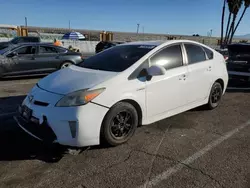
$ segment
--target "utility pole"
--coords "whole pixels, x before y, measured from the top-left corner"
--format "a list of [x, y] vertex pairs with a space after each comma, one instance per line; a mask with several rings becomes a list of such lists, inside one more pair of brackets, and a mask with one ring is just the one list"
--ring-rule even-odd
[[69, 19], [69, 31], [71, 26], [70, 24], [71, 24]]
[[213, 30], [211, 28], [210, 33], [210, 42], [212, 46], [212, 34]]
[[27, 17], [25, 17], [25, 27], [27, 27]]
[[144, 26], [142, 27], [143, 31], [143, 42], [144, 40]]
[[139, 28], [140, 24], [137, 24], [137, 35], [139, 31]]

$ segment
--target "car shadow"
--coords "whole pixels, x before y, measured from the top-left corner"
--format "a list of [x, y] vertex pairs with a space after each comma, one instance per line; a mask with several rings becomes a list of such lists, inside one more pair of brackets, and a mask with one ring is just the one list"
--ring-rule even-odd
[[27, 75], [13, 76], [0, 78], [0, 80], [1, 82], [8, 81], [22, 80], [35, 79], [40, 79], [48, 75], [48, 73], [43, 73], [45, 74], [31, 75]]
[[250, 93], [250, 88], [243, 88], [245, 89], [239, 88], [230, 89], [232, 88], [226, 90], [227, 93]]
[[[234, 88], [228, 88], [226, 89], [226, 93], [250, 93], [250, 87], [248, 88], [242, 88], [238, 87], [238, 88], [236, 87]], [[208, 110], [206, 108], [206, 106], [200, 106], [198, 107], [197, 107], [193, 109], [189, 110], [190, 111], [204, 111]]]
[[[1, 97], [0, 100], [0, 118], [1, 118], [5, 118], [3, 117], [2, 116], [3, 113], [6, 119], [7, 118], [9, 118], [9, 116], [5, 114], [7, 114], [12, 113], [17, 111], [18, 106], [20, 105], [26, 96], [24, 95], [20, 95], [18, 96]], [[1, 123], [1, 119], [0, 120]]]
[[66, 148], [55, 144], [51, 144], [49, 145], [42, 142], [32, 137], [23, 131], [17, 124], [13, 118], [13, 115], [17, 114], [17, 108], [25, 97], [23, 94], [19, 96], [15, 96], [7, 97], [0, 98], [0, 151], [1, 149], [0, 156], [0, 161], [26, 160], [30, 160], [35, 159], [50, 163], [57, 162], [62, 158], [66, 151]]
[[16, 123], [12, 117], [8, 119], [3, 121], [0, 126], [0, 151], [1, 149], [0, 157], [0, 161], [6, 161], [29, 160], [40, 160], [47, 163], [53, 163], [58, 162], [62, 158], [65, 153], [65, 148], [55, 144], [48, 145], [32, 137], [23, 131]]

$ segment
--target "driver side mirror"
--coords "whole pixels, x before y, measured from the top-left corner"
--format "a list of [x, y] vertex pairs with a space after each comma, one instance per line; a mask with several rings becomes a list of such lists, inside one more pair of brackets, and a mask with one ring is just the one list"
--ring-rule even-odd
[[11, 57], [18, 56], [18, 53], [17, 52], [13, 52], [9, 54], [8, 53], [7, 57]]
[[147, 72], [150, 77], [151, 76], [157, 76], [164, 75], [166, 71], [164, 67], [158, 65], [154, 65], [150, 67], [147, 69]]

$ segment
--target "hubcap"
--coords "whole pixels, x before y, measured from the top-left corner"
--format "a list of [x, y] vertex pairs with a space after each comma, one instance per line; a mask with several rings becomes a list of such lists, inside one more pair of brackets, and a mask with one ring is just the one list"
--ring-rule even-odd
[[63, 64], [61, 68], [66, 68], [70, 66], [72, 64], [70, 63], [66, 63], [64, 64]]
[[113, 118], [111, 128], [111, 132], [112, 136], [116, 138], [117, 139], [122, 139], [128, 136], [130, 132], [132, 129], [133, 119], [131, 113], [127, 111], [123, 111], [121, 112], [120, 112]]
[[211, 102], [214, 104], [218, 103], [218, 102], [221, 98], [221, 91], [220, 87], [216, 86], [218, 87], [215, 87], [212, 93], [211, 98]]

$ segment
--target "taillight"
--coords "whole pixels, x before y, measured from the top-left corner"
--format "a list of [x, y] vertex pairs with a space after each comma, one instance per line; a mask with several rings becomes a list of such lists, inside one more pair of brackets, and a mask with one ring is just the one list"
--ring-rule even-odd
[[225, 61], [229, 60], [228, 59], [228, 56], [224, 56]]

